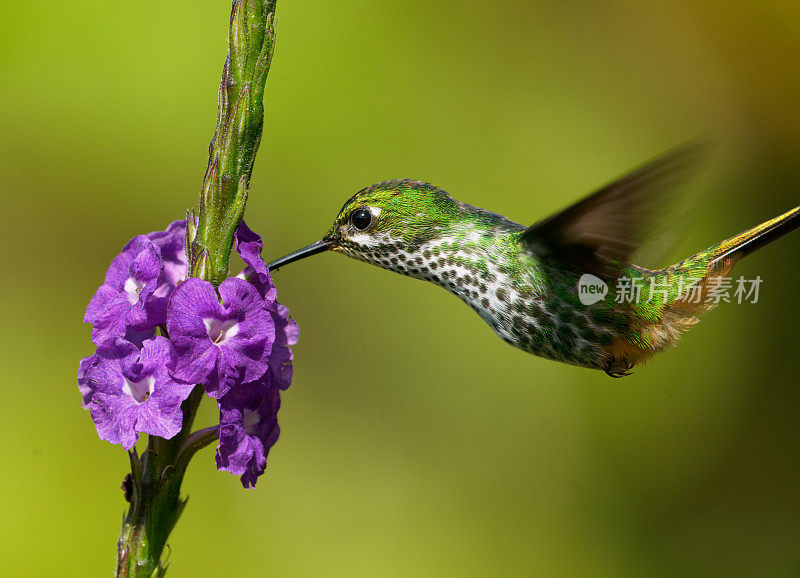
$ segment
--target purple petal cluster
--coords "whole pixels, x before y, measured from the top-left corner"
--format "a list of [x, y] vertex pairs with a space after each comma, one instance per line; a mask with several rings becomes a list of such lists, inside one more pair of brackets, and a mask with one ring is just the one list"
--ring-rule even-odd
[[134, 237], [112, 262], [104, 280], [87, 307], [85, 321], [93, 324], [92, 339], [97, 348], [95, 354], [80, 360], [77, 378], [84, 408], [89, 410], [100, 438], [132, 449], [141, 432], [170, 439], [182, 429], [181, 404], [198, 384], [218, 403], [220, 443], [216, 454], [217, 468], [240, 476], [244, 487], [253, 487], [266, 468], [267, 455], [278, 436], [277, 416], [281, 391], [289, 387], [292, 377], [292, 347], [298, 340], [298, 326], [291, 318], [288, 309], [276, 301], [276, 291], [261, 255], [262, 240], [242, 222], [235, 235], [236, 249], [247, 266], [238, 276], [227, 279], [217, 288], [203, 279], [187, 278], [186, 221], [175, 221], [164, 230]]

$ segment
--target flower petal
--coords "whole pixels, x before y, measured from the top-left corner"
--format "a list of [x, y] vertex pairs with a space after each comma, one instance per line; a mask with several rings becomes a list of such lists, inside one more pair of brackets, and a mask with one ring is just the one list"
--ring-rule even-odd
[[88, 409], [94, 392], [86, 377], [86, 373], [95, 359], [95, 355], [82, 358], [79, 363], [79, 367], [77, 375], [78, 387], [82, 397], [82, 406], [84, 409]]
[[242, 220], [237, 229], [235, 235], [236, 249], [241, 258], [248, 266], [243, 274], [258, 290], [261, 295], [266, 301], [271, 302], [275, 300], [277, 292], [269, 274], [267, 266], [261, 257], [263, 244], [260, 236], [254, 232]]
[[165, 231], [150, 232], [147, 236], [160, 250], [164, 265], [164, 282], [162, 291], [164, 297], [187, 277], [187, 270], [185, 246], [186, 220], [179, 220], [170, 224]]
[[266, 469], [268, 452], [277, 440], [280, 432], [277, 421], [277, 415], [280, 405], [280, 396], [278, 388], [263, 380], [244, 384], [232, 390], [219, 400], [220, 420], [220, 443], [217, 449], [216, 460], [218, 469], [240, 475], [244, 488], [254, 487], [257, 479]]

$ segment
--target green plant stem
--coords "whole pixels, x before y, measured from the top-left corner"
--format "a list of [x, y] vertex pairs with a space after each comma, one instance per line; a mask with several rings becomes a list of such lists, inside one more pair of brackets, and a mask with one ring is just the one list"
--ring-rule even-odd
[[[231, 13], [228, 55], [225, 62], [219, 90], [219, 103], [216, 129], [209, 150], [209, 160], [203, 181], [197, 225], [192, 212], [187, 217], [187, 266], [189, 274], [218, 285], [228, 276], [228, 262], [235, 231], [244, 213], [254, 161], [261, 139], [263, 124], [263, 94], [273, 51], [275, 34], [274, 22], [275, 0], [234, 0]], [[197, 409], [203, 397], [203, 387], [198, 384], [182, 406], [183, 426], [178, 435], [168, 440], [149, 435], [147, 448], [140, 458], [135, 451], [129, 452], [132, 472], [123, 485], [131, 502], [118, 543], [117, 577], [146, 577], [163, 576], [168, 566], [162, 555], [168, 538], [187, 502], [180, 497], [181, 484], [190, 460], [195, 453], [218, 439], [218, 430], [213, 427], [191, 432]]]
[[[191, 436], [191, 429], [195, 414], [204, 394], [201, 386], [197, 386], [183, 405], [184, 423], [182, 430], [174, 438], [167, 440], [154, 436], [149, 436], [147, 448], [140, 458], [135, 452], [129, 452], [131, 461], [130, 494], [130, 507], [124, 522], [118, 545], [118, 558], [117, 577], [162, 576], [166, 570], [166, 563], [162, 561], [162, 554], [168, 537], [177, 522], [186, 503], [180, 496], [180, 487], [189, 461], [180, 460], [180, 448]], [[213, 438], [205, 438], [205, 446], [213, 442]], [[201, 448], [196, 444], [195, 451]]]
[[189, 253], [192, 275], [203, 277], [217, 285], [227, 277], [230, 249], [235, 231], [244, 213], [254, 161], [261, 139], [263, 127], [263, 98], [266, 79], [273, 53], [275, 34], [274, 20], [275, 0], [238, 0], [233, 2], [229, 40], [229, 53], [224, 66], [218, 95], [219, 103], [216, 129], [209, 151], [209, 158], [201, 192], [199, 219], [196, 234], [190, 240]]

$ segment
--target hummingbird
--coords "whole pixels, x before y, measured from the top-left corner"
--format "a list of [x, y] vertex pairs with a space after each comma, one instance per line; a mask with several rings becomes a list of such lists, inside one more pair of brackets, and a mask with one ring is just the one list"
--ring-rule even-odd
[[694, 147], [685, 147], [666, 154], [617, 179], [561, 211], [526, 227], [503, 216], [457, 200], [440, 188], [418, 180], [400, 179], [381, 182], [360, 190], [345, 202], [327, 233], [320, 240], [269, 263], [270, 271], [315, 254], [331, 251], [443, 287], [469, 305], [504, 341], [528, 353], [581, 367], [603, 370], [611, 377], [628, 376], [634, 366], [677, 343], [682, 334], [699, 321], [700, 316], [722, 301], [720, 287], [730, 286], [730, 273], [736, 261], [800, 226], [800, 206], [663, 269], [649, 269], [631, 263], [633, 254], [643, 243], [677, 176], [696, 159]]

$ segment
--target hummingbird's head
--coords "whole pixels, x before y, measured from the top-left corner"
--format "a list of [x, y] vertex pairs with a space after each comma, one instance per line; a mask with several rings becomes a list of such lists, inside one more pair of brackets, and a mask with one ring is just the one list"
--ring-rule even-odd
[[325, 236], [319, 241], [270, 263], [269, 268], [274, 269], [293, 261], [327, 250], [339, 252], [353, 258], [385, 266], [391, 254], [399, 251], [412, 252], [422, 244], [438, 237], [447, 236], [464, 215], [466, 205], [453, 199], [444, 191], [430, 184], [407, 179], [399, 179], [379, 183], [363, 189], [346, 201]]
[[375, 184], [358, 192], [346, 201], [324, 238], [331, 241], [331, 249], [357, 259], [370, 261], [376, 252], [383, 252], [397, 245], [412, 251], [421, 244], [438, 236], [445, 235], [461, 215], [460, 203], [451, 198], [446, 192], [430, 184], [407, 179], [400, 179]]

